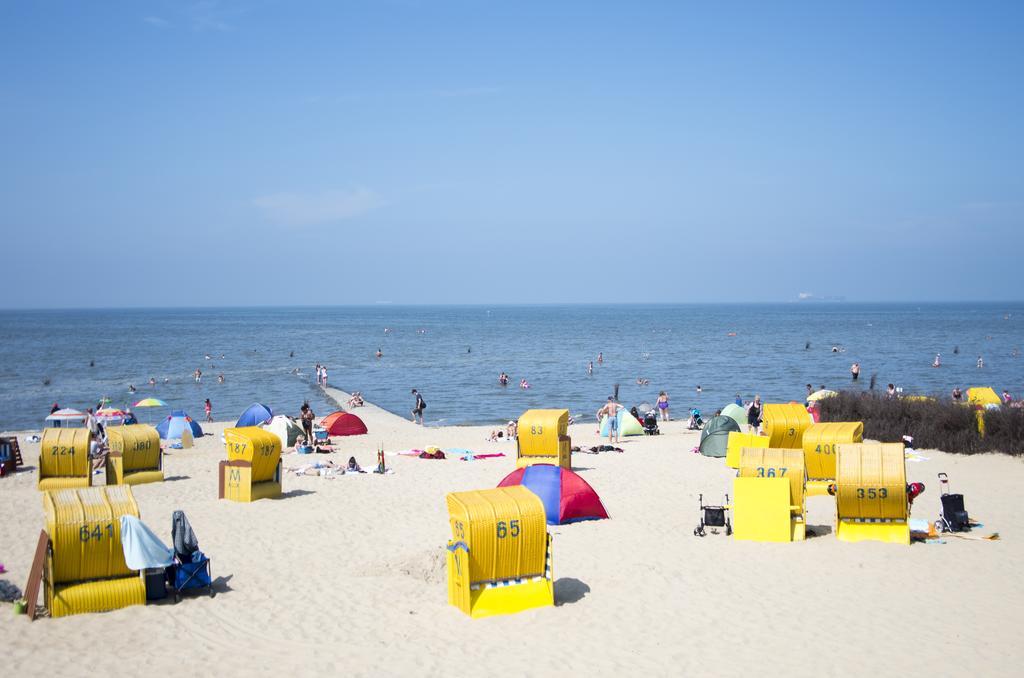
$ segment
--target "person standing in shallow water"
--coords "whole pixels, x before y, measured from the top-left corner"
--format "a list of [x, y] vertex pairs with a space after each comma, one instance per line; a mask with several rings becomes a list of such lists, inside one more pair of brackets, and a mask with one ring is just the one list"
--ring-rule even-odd
[[412, 410], [412, 419], [413, 423], [417, 423], [423, 426], [423, 412], [425, 408], [425, 402], [418, 390], [414, 388], [410, 391], [415, 398], [414, 408]]
[[670, 421], [669, 410], [669, 397], [665, 391], [661, 391], [657, 400], [657, 405], [662, 421]]
[[852, 381], [858, 381], [860, 372], [860, 367], [859, 363], [855, 362], [851, 366], [850, 370], [852, 379]]

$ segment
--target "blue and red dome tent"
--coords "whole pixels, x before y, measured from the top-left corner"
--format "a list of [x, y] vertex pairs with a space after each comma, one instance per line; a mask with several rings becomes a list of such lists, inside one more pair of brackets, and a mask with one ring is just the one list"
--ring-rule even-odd
[[571, 470], [548, 464], [535, 464], [514, 470], [500, 482], [498, 488], [514, 485], [523, 485], [539, 497], [544, 505], [547, 524], [556, 525], [594, 519], [606, 519], [608, 515], [599, 497], [592, 487], [581, 477]]

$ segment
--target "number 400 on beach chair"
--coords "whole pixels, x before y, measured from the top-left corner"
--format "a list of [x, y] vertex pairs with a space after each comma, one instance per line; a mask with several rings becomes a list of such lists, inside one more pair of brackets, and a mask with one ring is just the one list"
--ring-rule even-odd
[[551, 566], [551, 539], [547, 531], [544, 507], [540, 499], [524, 485], [448, 494], [447, 501], [453, 538], [447, 544], [448, 602], [474, 618], [513, 613], [554, 604], [553, 578]]

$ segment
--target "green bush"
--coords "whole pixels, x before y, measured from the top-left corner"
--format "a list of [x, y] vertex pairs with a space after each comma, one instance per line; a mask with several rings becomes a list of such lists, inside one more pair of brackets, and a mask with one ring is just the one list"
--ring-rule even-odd
[[978, 433], [976, 410], [971, 407], [937, 399], [913, 400], [905, 398], [889, 399], [883, 395], [848, 392], [840, 392], [837, 396], [820, 400], [822, 422], [859, 421], [864, 423], [864, 438], [886, 442], [901, 442], [904, 435], [912, 437], [914, 447], [940, 450], [957, 454], [972, 454], [980, 452], [1001, 452], [1013, 455], [1024, 455], [1024, 408], [1000, 408], [985, 411], [985, 437]]

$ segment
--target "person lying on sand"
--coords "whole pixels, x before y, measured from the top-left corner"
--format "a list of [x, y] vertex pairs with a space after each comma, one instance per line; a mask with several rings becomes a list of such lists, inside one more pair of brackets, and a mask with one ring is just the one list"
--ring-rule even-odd
[[348, 464], [345, 470], [346, 473], [367, 473], [358, 464], [354, 457], [350, 457]]

